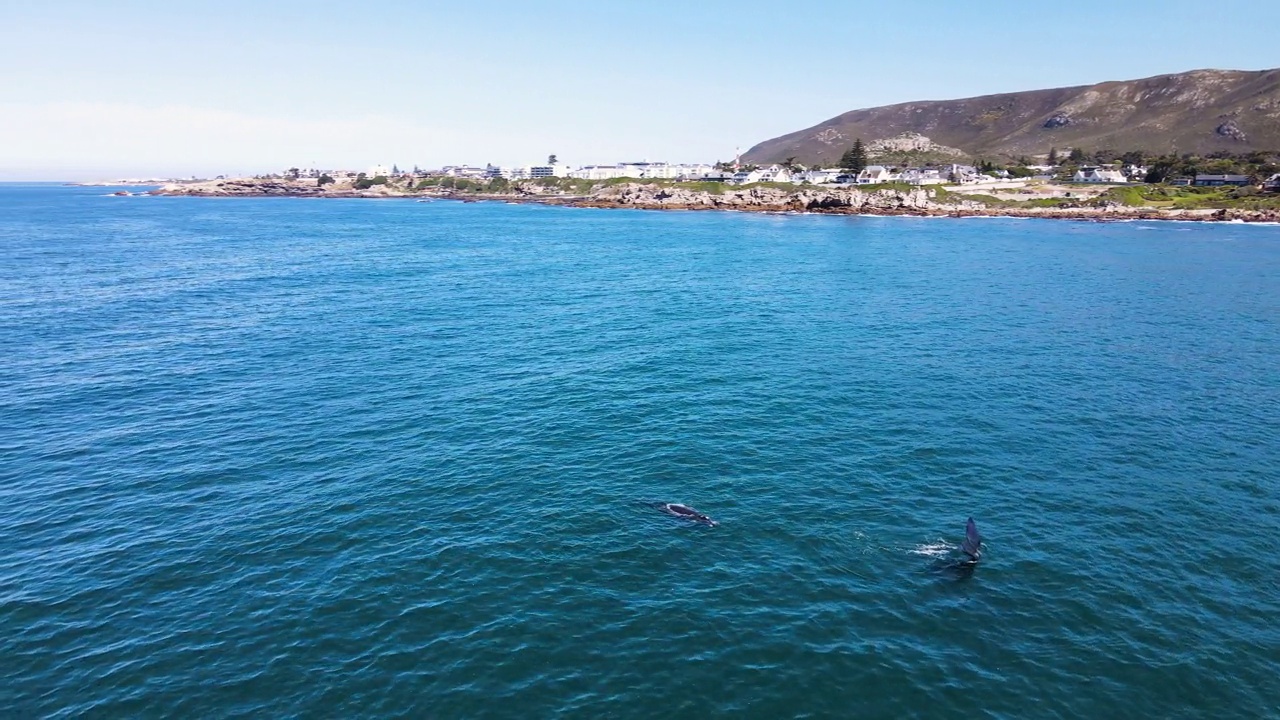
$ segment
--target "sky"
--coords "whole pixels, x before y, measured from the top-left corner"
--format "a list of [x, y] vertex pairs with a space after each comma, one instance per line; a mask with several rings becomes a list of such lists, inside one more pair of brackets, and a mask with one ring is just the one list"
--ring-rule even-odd
[[824, 2], [556, 0], [433, 2], [295, 0], [192, 2], [9, 0], [0, 3], [0, 180], [73, 180], [254, 174], [292, 167], [363, 170], [377, 164], [430, 168], [451, 164], [523, 165], [543, 162], [551, 154], [572, 165], [642, 160], [704, 162], [732, 159], [736, 150], [861, 107], [1139, 78], [1200, 68], [1253, 70], [1280, 67], [1280, 2], [1245, 0], [1222, 12], [1200, 0], [1146, 3], [1082, 0], [1071, 2]]

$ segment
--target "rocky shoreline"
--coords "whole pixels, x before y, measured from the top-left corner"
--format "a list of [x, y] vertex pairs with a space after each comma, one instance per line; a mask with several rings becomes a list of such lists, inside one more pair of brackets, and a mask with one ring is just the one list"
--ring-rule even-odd
[[416, 191], [388, 184], [357, 190], [347, 186], [318, 186], [312, 181], [237, 179], [166, 185], [150, 194], [171, 196], [228, 197], [408, 198], [415, 199], [493, 200], [511, 202], [527, 202], [586, 208], [620, 208], [666, 210], [731, 210], [755, 212], [934, 217], [972, 217], [985, 216], [1106, 221], [1135, 220], [1223, 221], [1280, 223], [1280, 211], [1237, 209], [1177, 209], [1111, 204], [1086, 206], [1064, 203], [1057, 207], [1027, 207], [991, 206], [952, 192], [942, 197], [932, 187], [863, 190], [853, 187], [783, 189], [771, 186], [755, 186], [717, 192], [641, 181], [600, 186], [588, 195], [569, 195], [532, 183], [517, 183], [508, 193], [482, 193], [435, 189]]
[[863, 191], [853, 188], [783, 190], [775, 188], [754, 188], [717, 194], [674, 188], [665, 188], [636, 183], [607, 188], [588, 198], [566, 203], [577, 207], [700, 210], [732, 210], [766, 212], [798, 212], [852, 215], [938, 217], [988, 217], [1049, 218], [1080, 220], [1156, 220], [1280, 222], [1280, 212], [1267, 210], [1207, 209], [1179, 210], [1114, 204], [1100, 207], [1074, 207], [1064, 203], [1064, 207], [995, 207], [954, 195], [939, 203], [927, 187], [920, 187], [904, 191], [892, 190]]

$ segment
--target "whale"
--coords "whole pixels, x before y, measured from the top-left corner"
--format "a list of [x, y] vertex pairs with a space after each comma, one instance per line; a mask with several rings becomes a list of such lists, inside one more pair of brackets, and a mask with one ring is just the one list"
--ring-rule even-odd
[[930, 571], [941, 575], [953, 581], [962, 581], [970, 579], [974, 574], [982, 555], [982, 547], [983, 539], [972, 517], [966, 521], [965, 536], [960, 545], [960, 554], [953, 553], [950, 557], [938, 558], [930, 566]]
[[658, 509], [667, 514], [683, 519], [713, 527], [718, 526], [717, 522], [708, 516], [686, 505], [678, 503], [660, 502], [655, 504]]
[[966, 524], [965, 538], [962, 542], [961, 548], [962, 552], [968, 556], [971, 562], [976, 564], [981, 558], [982, 552], [981, 553], [982, 538], [977, 528], [973, 518], [969, 517]]

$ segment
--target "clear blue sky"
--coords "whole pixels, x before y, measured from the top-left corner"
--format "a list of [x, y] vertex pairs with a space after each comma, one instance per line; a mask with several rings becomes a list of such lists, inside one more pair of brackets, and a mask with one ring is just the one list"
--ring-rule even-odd
[[0, 179], [48, 179], [259, 172], [297, 165], [363, 169], [375, 163], [430, 167], [460, 163], [527, 164], [553, 153], [573, 164], [629, 160], [714, 161], [766, 139], [859, 107], [1135, 78], [1199, 68], [1263, 69], [1280, 66], [1280, 3], [1129, 2], [774, 2], [702, 0], [586, 1], [342, 2], [280, 0], [212, 2], [0, 2]]

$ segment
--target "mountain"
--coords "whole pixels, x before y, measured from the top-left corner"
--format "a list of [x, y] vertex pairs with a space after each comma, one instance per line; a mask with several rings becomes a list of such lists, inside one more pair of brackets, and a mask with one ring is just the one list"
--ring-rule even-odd
[[911, 102], [848, 112], [809, 128], [756, 144], [742, 158], [751, 163], [781, 162], [794, 156], [801, 163], [835, 163], [857, 137], [869, 144], [882, 140], [872, 153], [888, 144], [891, 150], [943, 156], [997, 157], [1045, 156], [1051, 148], [1095, 150], [1142, 150], [1149, 153], [1280, 150], [1280, 69], [1255, 71], [1199, 70], [1129, 81], [1110, 81], [1093, 85], [1000, 94], [957, 100]]

